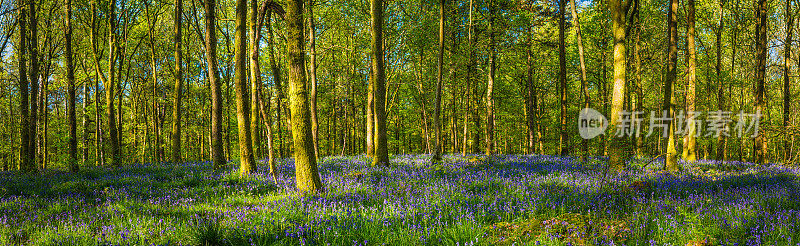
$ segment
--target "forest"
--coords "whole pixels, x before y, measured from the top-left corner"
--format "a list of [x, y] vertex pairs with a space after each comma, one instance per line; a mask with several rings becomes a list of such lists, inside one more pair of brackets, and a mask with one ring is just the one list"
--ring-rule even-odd
[[798, 28], [800, 1], [787, 0], [297, 0], [0, 0], [0, 245], [800, 245], [800, 124]]

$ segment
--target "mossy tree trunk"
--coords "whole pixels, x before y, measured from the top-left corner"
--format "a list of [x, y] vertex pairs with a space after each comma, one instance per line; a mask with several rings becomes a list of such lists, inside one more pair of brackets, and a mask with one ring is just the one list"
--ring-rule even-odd
[[486, 129], [486, 138], [485, 155], [494, 155], [494, 102], [493, 98], [494, 92], [494, 83], [496, 68], [496, 60], [494, 20], [494, 10], [495, 0], [489, 0], [488, 5], [489, 14], [488, 12], [489, 25], [488, 28], [489, 41], [488, 48], [489, 50], [488, 79], [486, 97], [486, 118], [487, 122]]
[[695, 0], [687, 0], [687, 47], [688, 69], [686, 95], [686, 106], [688, 134], [685, 136], [682, 156], [685, 161], [692, 162], [697, 161], [697, 142], [696, 138], [697, 132], [697, 128], [695, 122], [690, 119], [694, 116], [694, 112], [696, 109], [696, 57], [695, 38], [696, 34], [695, 25]]
[[[759, 116], [758, 122], [763, 122], [763, 114], [767, 114], [764, 110], [766, 105], [765, 96], [766, 69], [767, 63], [767, 43], [768, 39], [767, 35], [768, 7], [766, 0], [757, 0], [755, 8], [757, 22], [755, 27], [756, 39], [755, 82], [754, 91], [755, 103], [753, 112]], [[768, 162], [767, 149], [767, 143], [764, 134], [758, 134], [754, 140], [753, 153], [754, 153], [752, 162], [756, 163], [765, 164]]]
[[236, 96], [239, 151], [240, 157], [240, 166], [239, 175], [243, 177], [248, 176], [255, 170], [255, 162], [252, 150], [252, 144], [250, 132], [249, 105], [250, 107], [247, 79], [247, 65], [246, 61], [247, 39], [247, 0], [237, 0], [235, 10], [236, 15], [235, 28], [235, 76], [235, 92]]
[[323, 189], [318, 171], [316, 158], [314, 154], [308, 99], [306, 84], [305, 53], [304, 49], [305, 41], [303, 29], [303, 0], [292, 0], [288, 2], [286, 19], [287, 23], [287, 58], [289, 62], [289, 82], [290, 88], [289, 92], [290, 100], [291, 128], [294, 146], [295, 172], [297, 189], [302, 193], [312, 193], [322, 191]]
[[66, 20], [65, 49], [67, 76], [67, 81], [68, 91], [67, 95], [68, 105], [68, 114], [69, 135], [68, 139], [69, 151], [69, 155], [68, 164], [71, 172], [76, 172], [79, 170], [77, 155], [77, 135], [76, 112], [76, 102], [74, 64], [74, 60], [72, 46], [72, 35], [73, 31], [72, 24], [72, 0], [66, 0]]
[[439, 162], [441, 159], [442, 146], [441, 115], [441, 102], [443, 77], [444, 39], [444, 34], [445, 23], [444, 19], [446, 0], [440, 0], [439, 19], [439, 42], [438, 51], [437, 74], [437, 79], [434, 110], [434, 119], [435, 143], [434, 153], [432, 158], [432, 162]]
[[613, 55], [614, 59], [613, 66], [614, 80], [611, 104], [610, 121], [606, 132], [606, 136], [609, 140], [607, 146], [609, 158], [609, 168], [616, 171], [621, 170], [625, 168], [625, 137], [615, 137], [616, 127], [620, 120], [620, 114], [623, 109], [624, 95], [626, 84], [626, 22], [626, 14], [629, 7], [629, 1], [617, 0], [611, 0], [609, 6], [611, 8], [612, 20], [613, 44]]
[[116, 123], [116, 115], [114, 103], [115, 95], [115, 91], [117, 88], [115, 77], [118, 51], [117, 34], [116, 0], [111, 0], [109, 3], [109, 58], [108, 64], [109, 68], [108, 76], [104, 85], [106, 92], [106, 111], [108, 128], [109, 134], [108, 139], [110, 146], [109, 164], [113, 166], [119, 166], [121, 162], [120, 163], [121, 154], [117, 128]]
[[385, 81], [384, 52], [383, 47], [383, 0], [371, 0], [371, 30], [372, 34], [371, 45], [372, 67], [373, 76], [371, 76], [374, 92], [374, 102], [375, 132], [374, 131], [375, 138], [374, 142], [375, 150], [373, 161], [373, 166], [389, 166], [388, 152], [386, 116], [385, 109], [386, 94]]
[[221, 170], [226, 161], [224, 156], [222, 143], [223, 139], [222, 132], [222, 94], [219, 74], [217, 54], [216, 19], [216, 0], [206, 0], [202, 3], [204, 4], [206, 33], [205, 34], [206, 55], [209, 77], [209, 81], [211, 85], [212, 109], [211, 138], [211, 154], [214, 170]]
[[[677, 69], [677, 29], [678, 21], [677, 23], [678, 0], [670, 0], [670, 3], [668, 13], [668, 43], [667, 66], [667, 70], [664, 88], [664, 93], [663, 110], [666, 111], [668, 116], [670, 117], [674, 116], [672, 103], [673, 85], [676, 79]], [[677, 162], [677, 153], [674, 132], [674, 121], [670, 121], [666, 130], [668, 131], [667, 148], [665, 156], [665, 168], [671, 172], [675, 172], [680, 169]]]
[[[784, 14], [786, 19], [786, 34], [784, 44], [784, 59], [783, 76], [784, 80], [783, 101], [784, 105], [783, 112], [783, 128], [788, 130], [790, 124], [791, 96], [791, 80], [790, 67], [792, 66], [791, 61], [791, 54], [794, 23], [794, 18], [791, 6], [791, 0], [786, 0], [786, 5]], [[784, 138], [784, 163], [790, 162], [792, 156], [791, 149], [792, 136], [787, 134]]]
[[171, 160], [173, 164], [177, 164], [181, 162], [181, 106], [183, 82], [182, 57], [182, 14], [183, 4], [182, 0], [175, 0], [175, 18], [174, 22], [175, 34], [174, 38], [175, 66], [173, 100], [173, 117], [171, 139]]

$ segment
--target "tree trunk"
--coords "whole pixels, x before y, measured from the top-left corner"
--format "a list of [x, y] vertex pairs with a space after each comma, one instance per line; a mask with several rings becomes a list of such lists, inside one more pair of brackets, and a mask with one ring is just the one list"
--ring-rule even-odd
[[[723, 5], [721, 2], [718, 6], [720, 17], [718, 21], [718, 26], [716, 34], [716, 60], [715, 69], [717, 78], [717, 95], [718, 105], [717, 109], [720, 111], [725, 111], [725, 97], [724, 92], [725, 86], [721, 71], [722, 69], [722, 38], [724, 21], [724, 10]], [[717, 146], [715, 156], [716, 159], [724, 162], [727, 156], [726, 153], [726, 139], [724, 134], [720, 134], [717, 137]]]
[[76, 102], [74, 66], [74, 61], [72, 43], [72, 27], [71, 23], [72, 15], [72, 0], [66, 0], [66, 23], [65, 46], [65, 52], [66, 60], [68, 92], [67, 96], [68, 104], [68, 115], [69, 135], [68, 139], [69, 151], [69, 155], [68, 164], [71, 172], [77, 172], [79, 168], [77, 156], [77, 136], [76, 113]]
[[222, 132], [222, 96], [220, 80], [218, 68], [217, 49], [216, 22], [216, 0], [204, 0], [206, 34], [205, 34], [206, 56], [209, 76], [208, 76], [211, 87], [212, 107], [211, 140], [211, 154], [214, 170], [220, 171], [225, 163], [222, 143], [223, 139]]
[[686, 98], [686, 110], [687, 116], [688, 134], [685, 136], [683, 150], [683, 159], [688, 162], [693, 162], [697, 160], [697, 141], [696, 137], [697, 133], [697, 127], [695, 121], [691, 120], [694, 116], [694, 112], [696, 109], [695, 86], [696, 88], [696, 57], [695, 38], [696, 34], [695, 27], [695, 0], [688, 0], [687, 3], [687, 29], [688, 71]]
[[386, 125], [385, 100], [386, 96], [384, 62], [383, 37], [383, 0], [371, 0], [371, 26], [372, 38], [371, 42], [372, 70], [373, 74], [371, 83], [375, 83], [373, 87], [375, 100], [374, 112], [374, 116], [376, 120], [375, 133], [375, 156], [373, 159], [373, 166], [389, 166]]
[[317, 102], [317, 70], [316, 72], [317, 64], [316, 41], [316, 29], [314, 13], [313, 11], [315, 6], [314, 0], [309, 0], [308, 12], [309, 18], [309, 41], [310, 43], [309, 68], [311, 89], [310, 94], [310, 102], [312, 133], [314, 148], [315, 158], [319, 160], [319, 141], [318, 136], [319, 128]]
[[374, 157], [375, 150], [374, 146], [375, 132], [375, 127], [376, 119], [374, 115], [374, 109], [375, 105], [374, 100], [374, 83], [369, 83], [367, 87], [367, 91], [366, 124], [366, 155], [369, 157]]
[[[666, 111], [668, 116], [671, 117], [674, 115], [672, 101], [672, 87], [676, 79], [677, 67], [677, 20], [678, 0], [670, 0], [670, 7], [668, 13], [668, 39], [667, 72], [664, 87], [664, 95], [663, 110]], [[666, 131], [668, 131], [667, 148], [666, 152], [665, 167], [668, 171], [673, 172], [680, 170], [680, 168], [677, 163], [677, 154], [674, 133], [674, 121], [670, 121]]]
[[437, 163], [441, 160], [442, 143], [441, 118], [441, 101], [442, 91], [444, 48], [444, 33], [445, 23], [444, 18], [445, 4], [445, 0], [440, 0], [439, 19], [439, 40], [437, 70], [437, 79], [435, 99], [434, 118], [435, 142], [434, 155], [433, 153], [432, 162]]
[[[273, 177], [273, 181], [277, 186], [277, 178], [275, 162], [273, 143], [272, 117], [269, 111], [271, 107], [270, 102], [271, 95], [266, 97], [263, 96], [262, 90], [263, 86], [257, 88], [260, 89], [254, 93], [259, 93], [259, 100], [260, 114], [262, 115], [266, 130], [267, 144], [268, 160], [269, 174]], [[268, 11], [267, 15], [271, 15], [271, 11]], [[266, 101], [266, 106], [264, 102], [264, 101]], [[266, 98], [266, 100], [263, 99]]]
[[259, 126], [259, 111], [258, 102], [259, 96], [257, 92], [262, 84], [261, 79], [259, 59], [260, 39], [260, 26], [258, 22], [258, 0], [251, 0], [250, 2], [249, 29], [249, 43], [250, 47], [249, 56], [250, 88], [250, 112], [249, 116], [250, 124], [250, 132], [252, 143], [254, 160], [260, 160], [263, 156], [263, 152], [260, 135]]
[[290, 90], [289, 94], [291, 103], [291, 123], [294, 146], [295, 172], [297, 189], [302, 193], [315, 193], [323, 190], [317, 166], [317, 162], [313, 151], [313, 139], [311, 129], [310, 115], [306, 87], [306, 78], [304, 45], [305, 41], [303, 30], [303, 0], [293, 0], [288, 2], [287, 15], [287, 58], [290, 62], [289, 71], [289, 76]]
[[[632, 111], [637, 112], [643, 111], [644, 107], [644, 95], [642, 83], [642, 70], [640, 53], [642, 49], [640, 44], [642, 28], [641, 26], [640, 11], [640, 1], [637, 0], [633, 3], [636, 5], [634, 11], [635, 11], [634, 16], [636, 32], [636, 38], [634, 42], [634, 56], [635, 84], [634, 82], [636, 97], [636, 102], [633, 107]], [[635, 151], [636, 156], [640, 157], [644, 155], [643, 150], [644, 140], [638, 131], [633, 136], [634, 139]]]
[[236, 14], [235, 35], [235, 85], [237, 112], [238, 131], [239, 139], [240, 166], [239, 175], [243, 177], [249, 176], [255, 167], [255, 162], [252, 150], [252, 142], [250, 132], [249, 105], [249, 94], [247, 86], [246, 50], [247, 46], [247, 30], [246, 26], [247, 20], [247, 0], [237, 0], [235, 10]]
[[19, 77], [18, 81], [20, 93], [20, 139], [19, 155], [20, 161], [17, 169], [28, 172], [35, 170], [35, 165], [32, 157], [34, 153], [30, 149], [31, 129], [29, 110], [29, 85], [27, 69], [28, 67], [28, 49], [27, 45], [28, 39], [28, 33], [27, 24], [28, 20], [27, 13], [30, 7], [26, 1], [17, 1], [19, 29], [19, 46], [17, 44]]
[[[791, 8], [791, 0], [786, 0], [786, 8], [784, 13], [786, 20], [786, 35], [784, 43], [784, 59], [783, 76], [784, 82], [783, 99], [784, 103], [783, 116], [783, 129], [788, 131], [790, 123], [791, 93], [791, 76], [790, 72], [791, 62], [791, 53], [794, 22], [794, 17]], [[791, 138], [789, 133], [784, 136], [784, 163], [790, 162], [792, 156], [791, 145]]]
[[[766, 104], [764, 93], [765, 93], [766, 72], [767, 60], [767, 34], [768, 6], [766, 0], [757, 0], [755, 8], [757, 20], [755, 29], [756, 35], [755, 85], [754, 90], [755, 103], [754, 108], [755, 114], [759, 117], [758, 122], [763, 122], [763, 115]], [[753, 147], [754, 155], [752, 160], [754, 163], [765, 164], [768, 162], [767, 151], [767, 144], [764, 134], [759, 134], [755, 137]]]
[[614, 134], [617, 125], [620, 121], [620, 115], [623, 109], [624, 95], [626, 84], [626, 31], [626, 14], [629, 6], [629, 2], [618, 0], [611, 0], [610, 5], [612, 14], [613, 50], [614, 63], [613, 67], [614, 71], [614, 84], [612, 96], [612, 106], [610, 114], [610, 121], [606, 133], [609, 140], [608, 148], [609, 164], [609, 168], [616, 171], [619, 171], [625, 168], [625, 154], [624, 149], [625, 141], [625, 137], [618, 137]]
[[567, 121], [567, 93], [566, 70], [565, 32], [565, 5], [567, 0], [559, 0], [559, 42], [558, 46], [559, 56], [559, 83], [560, 105], [560, 126], [559, 130], [560, 134], [559, 141], [559, 153], [563, 156], [569, 154], [570, 150], [569, 151], [570, 140], [568, 136], [566, 127]]
[[486, 146], [485, 155], [494, 155], [494, 115], [493, 94], [496, 64], [495, 35], [494, 24], [494, 0], [489, 0], [489, 11], [488, 15], [489, 21], [489, 25], [488, 29], [489, 35], [489, 69], [486, 102], [487, 109], [486, 114], [487, 121], [486, 132]]
[[33, 171], [38, 167], [37, 156], [39, 156], [37, 145], [39, 137], [38, 133], [39, 121], [38, 119], [40, 78], [39, 77], [40, 73], [38, 39], [38, 23], [36, 1], [28, 0], [28, 4], [27, 13], [28, 17], [27, 24], [29, 28], [28, 45], [28, 60], [30, 68], [28, 78], [30, 82], [30, 86], [31, 90], [30, 95], [30, 101], [29, 122], [31, 126], [29, 136], [30, 138], [28, 144], [29, 152], [33, 165], [29, 171]]
[[172, 147], [171, 160], [173, 164], [177, 164], [181, 162], [181, 112], [182, 88], [183, 82], [182, 59], [182, 12], [183, 4], [182, 0], [175, 0], [175, 20], [174, 24], [175, 32], [174, 42], [175, 56], [175, 76], [173, 96], [173, 116], [171, 140]]
[[110, 20], [109, 18], [109, 63], [108, 61], [109, 70], [107, 80], [105, 80], [104, 86], [106, 90], [106, 110], [109, 133], [108, 139], [110, 144], [110, 152], [109, 164], [113, 166], [119, 166], [121, 157], [116, 122], [116, 112], [114, 104], [115, 94], [114, 94], [117, 87], [115, 77], [116, 72], [117, 50], [118, 48], [116, 31], [117, 33], [116, 0], [111, 0], [109, 3]]
[[[466, 100], [464, 112], [463, 135], [462, 155], [466, 156], [469, 144], [468, 139], [468, 132], [470, 116], [472, 115], [471, 111], [473, 103], [472, 97], [474, 96], [471, 87], [473, 82], [472, 75], [473, 77], [474, 55], [474, 34], [473, 36], [474, 28], [473, 18], [474, 6], [474, 1], [470, 0], [469, 5], [468, 41], [468, 52], [469, 54], [466, 75]], [[472, 144], [477, 146], [477, 141]]]
[[283, 144], [282, 137], [281, 104], [283, 96], [282, 91], [282, 80], [280, 66], [276, 58], [275, 51], [277, 47], [274, 37], [273, 28], [272, 30], [271, 14], [267, 14], [267, 20], [266, 22], [268, 34], [269, 54], [270, 63], [276, 95], [275, 103], [276, 111], [276, 123], [278, 139], [279, 149], [279, 158], [283, 158]]
[[[580, 79], [581, 81], [581, 91], [583, 94], [583, 108], [590, 108], [590, 98], [588, 90], [587, 79], [586, 64], [585, 66], [584, 51], [581, 27], [578, 15], [577, 13], [575, 1], [570, 1], [573, 24], [575, 28], [576, 35], [578, 48], [578, 52], [581, 71]], [[588, 156], [588, 140], [584, 138], [581, 142], [582, 161], [585, 161]]]

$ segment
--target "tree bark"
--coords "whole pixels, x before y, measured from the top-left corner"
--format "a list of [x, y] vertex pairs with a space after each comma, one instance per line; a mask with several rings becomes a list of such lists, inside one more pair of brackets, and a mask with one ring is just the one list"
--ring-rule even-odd
[[69, 135], [68, 139], [69, 151], [69, 167], [71, 172], [77, 172], [79, 168], [77, 156], [77, 136], [76, 113], [76, 102], [74, 66], [74, 61], [72, 43], [72, 34], [73, 30], [71, 21], [72, 17], [72, 0], [66, 0], [66, 17], [65, 52], [66, 60], [68, 92], [67, 97], [68, 103], [68, 115]]
[[212, 108], [211, 138], [212, 142], [211, 154], [214, 170], [220, 171], [225, 163], [222, 143], [223, 139], [222, 132], [222, 109], [223, 107], [221, 86], [218, 68], [217, 49], [216, 22], [216, 0], [204, 0], [206, 34], [205, 34], [206, 56], [209, 76], [208, 76], [211, 86]]
[[[468, 132], [470, 118], [474, 120], [473, 116], [475, 114], [472, 109], [474, 93], [472, 91], [473, 77], [474, 73], [473, 69], [474, 65], [474, 22], [473, 18], [474, 6], [474, 0], [470, 0], [469, 5], [468, 41], [468, 52], [469, 54], [466, 75], [466, 105], [464, 114], [463, 133], [462, 155], [466, 155], [468, 151], [473, 152], [475, 148], [469, 149]], [[478, 141], [473, 141], [472, 146], [478, 146]]]
[[259, 57], [260, 41], [261, 37], [260, 32], [260, 26], [258, 20], [259, 11], [258, 0], [251, 0], [250, 2], [249, 29], [249, 43], [250, 47], [249, 56], [250, 88], [250, 112], [249, 116], [250, 124], [250, 132], [252, 143], [254, 159], [259, 161], [263, 156], [263, 152], [260, 135], [259, 126], [259, 109], [258, 105], [259, 99], [259, 94], [257, 93], [262, 85], [261, 79]]
[[273, 77], [274, 87], [276, 94], [275, 104], [276, 110], [276, 123], [278, 139], [279, 151], [279, 158], [283, 158], [282, 137], [281, 104], [283, 96], [282, 91], [282, 79], [280, 66], [276, 58], [275, 51], [277, 47], [274, 37], [274, 35], [272, 27], [271, 14], [267, 14], [267, 22], [266, 20], [268, 35], [269, 53], [270, 65]]
[[374, 100], [374, 83], [369, 83], [367, 87], [366, 120], [366, 155], [369, 157], [374, 157], [375, 149], [374, 143], [375, 137], [375, 127], [376, 119], [374, 115], [374, 109], [375, 105]]
[[374, 113], [376, 121], [375, 128], [375, 156], [373, 159], [373, 166], [389, 166], [388, 151], [388, 145], [387, 141], [385, 103], [386, 99], [385, 76], [383, 41], [383, 0], [371, 0], [371, 26], [372, 38], [371, 42], [372, 70], [373, 74], [371, 83], [374, 83], [374, 94], [375, 100]]
[[627, 66], [626, 62], [626, 14], [629, 6], [629, 1], [617, 0], [611, 0], [609, 7], [611, 8], [612, 16], [613, 48], [614, 66], [613, 64], [614, 78], [614, 84], [612, 96], [612, 105], [608, 127], [606, 138], [609, 139], [608, 149], [609, 163], [609, 168], [616, 171], [619, 171], [625, 168], [625, 154], [624, 149], [625, 141], [625, 137], [616, 137], [614, 133], [620, 120], [620, 114], [623, 109], [624, 95], [626, 84], [626, 70]]
[[310, 102], [312, 133], [314, 148], [315, 158], [320, 160], [318, 135], [319, 130], [317, 100], [318, 85], [317, 76], [317, 64], [316, 41], [316, 27], [314, 13], [315, 4], [314, 0], [309, 0], [308, 13], [309, 17], [309, 44], [310, 42], [309, 69], [311, 90], [310, 93]]
[[[581, 71], [580, 79], [581, 81], [581, 90], [583, 94], [583, 108], [590, 108], [590, 98], [588, 90], [587, 79], [587, 75], [585, 62], [584, 55], [584, 50], [581, 27], [575, 4], [576, 0], [572, 0], [574, 1], [570, 1], [573, 23], [575, 29], [577, 41], [579, 59]], [[581, 142], [582, 161], [585, 161], [588, 156], [588, 140], [584, 138]]]
[[36, 1], [32, 0], [28, 0], [27, 11], [27, 23], [29, 30], [27, 43], [28, 53], [28, 60], [30, 68], [28, 78], [31, 90], [30, 95], [30, 100], [29, 123], [31, 126], [29, 130], [28, 152], [32, 161], [33, 165], [29, 171], [34, 171], [38, 167], [37, 156], [39, 156], [37, 145], [39, 137], [38, 133], [39, 121], [39, 103], [40, 73], [38, 39], [38, 23]]
[[[724, 20], [724, 12], [723, 3], [719, 3], [718, 9], [720, 17], [718, 21], [718, 27], [716, 31], [716, 60], [715, 69], [717, 78], [717, 95], [718, 105], [717, 109], [720, 111], [725, 111], [725, 98], [724, 93], [725, 85], [722, 76], [722, 39]], [[726, 143], [726, 139], [724, 134], [720, 134], [717, 138], [717, 146], [715, 155], [716, 159], [724, 162], [727, 156], [725, 147]]]
[[171, 160], [173, 164], [177, 164], [181, 162], [181, 105], [183, 85], [182, 55], [182, 20], [183, 4], [182, 0], [175, 0], [175, 20], [174, 24], [175, 32], [174, 40], [175, 58], [175, 76], [173, 96], [173, 116], [171, 140], [172, 146]]
[[560, 106], [560, 121], [559, 130], [560, 134], [559, 141], [559, 153], [563, 156], [568, 155], [570, 151], [569, 149], [570, 141], [566, 128], [567, 120], [567, 95], [566, 68], [565, 34], [565, 5], [567, 0], [559, 0], [559, 42], [558, 46], [559, 56], [559, 84]]
[[695, 38], [696, 34], [695, 25], [695, 0], [687, 0], [687, 33], [688, 67], [686, 99], [686, 107], [688, 130], [689, 131], [684, 140], [683, 159], [688, 162], [693, 162], [697, 160], [697, 139], [696, 141], [697, 128], [695, 122], [691, 119], [696, 109], [696, 100], [695, 96], [696, 92], [696, 57]]
[[[766, 103], [764, 95], [765, 91], [767, 56], [767, 50], [768, 6], [766, 0], [757, 0], [755, 8], [757, 22], [755, 27], [756, 39], [755, 81], [754, 94], [755, 100], [754, 113], [758, 115], [758, 122], [763, 122], [763, 116]], [[768, 162], [767, 149], [767, 144], [764, 134], [759, 134], [755, 137], [753, 147], [754, 155], [752, 160], [754, 163], [765, 164]]]
[[32, 156], [34, 154], [30, 149], [31, 129], [29, 110], [29, 85], [27, 69], [28, 67], [28, 49], [27, 45], [28, 39], [28, 31], [27, 27], [29, 7], [27, 1], [17, 1], [19, 29], [19, 45], [17, 45], [18, 59], [19, 80], [18, 81], [20, 93], [20, 138], [21, 138], [19, 151], [20, 161], [17, 169], [28, 172], [35, 170], [35, 165]]
[[288, 2], [287, 15], [287, 58], [289, 61], [289, 75], [291, 111], [291, 123], [294, 146], [295, 172], [297, 189], [302, 193], [313, 193], [322, 191], [323, 188], [318, 171], [316, 159], [314, 155], [308, 99], [306, 87], [305, 55], [304, 48], [305, 40], [303, 30], [303, 0], [293, 0]]
[[444, 41], [444, 33], [445, 23], [444, 19], [446, 0], [440, 0], [439, 19], [439, 40], [437, 70], [437, 82], [436, 87], [434, 115], [435, 144], [434, 153], [432, 158], [432, 162], [437, 163], [441, 161], [442, 142], [441, 117], [441, 102], [443, 77]]
[[495, 35], [494, 24], [494, 12], [495, 4], [494, 0], [489, 0], [489, 15], [488, 13], [489, 25], [488, 29], [489, 35], [489, 66], [488, 81], [486, 99], [486, 104], [487, 108], [486, 115], [487, 120], [486, 133], [486, 138], [485, 155], [494, 155], [494, 113], [493, 94], [496, 64]]
[[236, 15], [235, 32], [235, 87], [237, 111], [237, 118], [238, 126], [240, 163], [239, 176], [244, 177], [249, 176], [255, 167], [255, 162], [252, 150], [252, 142], [250, 132], [249, 105], [250, 107], [247, 80], [246, 54], [247, 44], [247, 30], [246, 26], [247, 22], [247, 0], [237, 0], [235, 10]]
[[[783, 100], [784, 105], [783, 114], [783, 125], [784, 129], [788, 130], [790, 125], [791, 93], [791, 76], [790, 72], [791, 62], [791, 53], [794, 23], [794, 18], [791, 6], [791, 0], [786, 0], [785, 14], [786, 22], [786, 35], [784, 43], [784, 58], [783, 77], [784, 81]], [[784, 163], [789, 163], [792, 157], [791, 144], [791, 138], [788, 133], [784, 138]]]
[[119, 141], [116, 123], [116, 112], [114, 104], [115, 94], [114, 94], [117, 87], [117, 81], [115, 80], [117, 57], [118, 53], [117, 34], [116, 0], [111, 0], [109, 3], [109, 27], [109, 63], [108, 61], [109, 70], [107, 80], [106, 79], [104, 85], [106, 92], [106, 111], [109, 134], [108, 138], [110, 145], [110, 152], [109, 164], [113, 166], [119, 166], [121, 156], [120, 152]]
[[[676, 78], [677, 70], [677, 20], [678, 0], [670, 0], [670, 6], [668, 12], [668, 44], [667, 67], [667, 72], [664, 87], [664, 95], [663, 110], [667, 112], [667, 115], [671, 117], [675, 114], [673, 113], [672, 96], [673, 93], [672, 88]], [[671, 120], [667, 128], [668, 134], [665, 167], [669, 172], [677, 172], [680, 168], [677, 163], [677, 153], [674, 132], [674, 121]]]

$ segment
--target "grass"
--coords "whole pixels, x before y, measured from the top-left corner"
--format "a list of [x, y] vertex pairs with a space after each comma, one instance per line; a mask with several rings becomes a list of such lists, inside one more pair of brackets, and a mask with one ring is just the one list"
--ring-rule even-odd
[[748, 163], [720, 163], [713, 161], [685, 162], [682, 174], [668, 174], [651, 167], [631, 164], [631, 169], [618, 174], [607, 174], [597, 168], [606, 161], [598, 158], [582, 164], [573, 157], [545, 156], [446, 156], [441, 164], [428, 165], [429, 156], [405, 156], [394, 156], [390, 168], [372, 167], [366, 157], [328, 157], [320, 162], [320, 172], [326, 187], [326, 193], [310, 196], [298, 196], [294, 188], [292, 160], [280, 162], [278, 184], [273, 184], [263, 165], [250, 178], [239, 178], [233, 164], [226, 171], [213, 173], [208, 162], [195, 162], [176, 165], [143, 164], [116, 169], [92, 168], [75, 174], [53, 171], [35, 175], [4, 173], [0, 179], [0, 245], [797, 245], [800, 240], [800, 194], [798, 176], [800, 169], [774, 165], [761, 166]]

